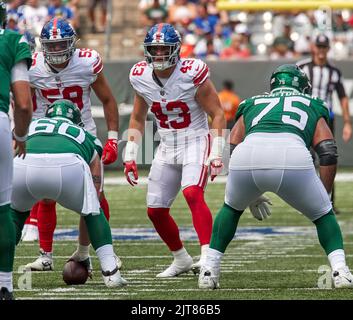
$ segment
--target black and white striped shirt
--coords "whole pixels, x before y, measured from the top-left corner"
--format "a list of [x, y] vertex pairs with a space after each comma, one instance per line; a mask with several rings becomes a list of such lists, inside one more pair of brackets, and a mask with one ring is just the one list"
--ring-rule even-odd
[[334, 66], [328, 62], [323, 66], [315, 65], [312, 58], [300, 61], [297, 64], [308, 76], [312, 86], [312, 94], [314, 97], [318, 97], [325, 101], [330, 111], [330, 116], [333, 117], [332, 106], [332, 94], [335, 89], [340, 99], [346, 96], [345, 90], [343, 84], [343, 78], [339, 69]]

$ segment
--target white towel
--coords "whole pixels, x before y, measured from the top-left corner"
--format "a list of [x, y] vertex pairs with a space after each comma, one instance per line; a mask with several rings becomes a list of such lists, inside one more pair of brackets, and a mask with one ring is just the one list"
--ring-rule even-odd
[[82, 215], [84, 215], [91, 214], [96, 215], [100, 214], [100, 205], [96, 190], [93, 181], [91, 173], [89, 166], [86, 162], [81, 156], [77, 155], [76, 155], [81, 161], [82, 164], [84, 168], [84, 197], [82, 211]]

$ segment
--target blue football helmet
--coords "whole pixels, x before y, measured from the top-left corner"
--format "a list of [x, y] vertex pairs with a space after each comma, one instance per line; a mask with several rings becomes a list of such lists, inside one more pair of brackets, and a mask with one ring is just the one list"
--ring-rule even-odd
[[35, 52], [36, 43], [35, 40], [34, 36], [28, 31], [25, 31], [23, 35], [24, 35], [25, 38], [28, 43], [32, 54]]
[[40, 36], [40, 40], [42, 47], [44, 57], [47, 63], [52, 65], [56, 65], [64, 63], [70, 59], [75, 51], [76, 47], [77, 37], [76, 33], [74, 29], [66, 20], [59, 18], [53, 18], [43, 26]]
[[154, 69], [159, 70], [164, 70], [169, 68], [173, 66], [177, 63], [180, 58], [181, 38], [179, 32], [170, 24], [161, 23], [155, 25], [148, 31], [144, 41], [144, 55], [146, 60]]

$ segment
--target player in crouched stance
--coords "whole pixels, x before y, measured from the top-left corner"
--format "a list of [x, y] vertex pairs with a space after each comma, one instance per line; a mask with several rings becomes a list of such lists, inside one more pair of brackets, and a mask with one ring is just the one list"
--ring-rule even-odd
[[[126, 178], [131, 185], [136, 185], [138, 177], [136, 163], [139, 139], [143, 133], [148, 109], [155, 115], [161, 141], [151, 167], [148, 180], [147, 201], [147, 213], [155, 228], [174, 256], [174, 261], [166, 270], [158, 274], [157, 277], [168, 278], [187, 272], [192, 268], [196, 274], [205, 256], [205, 251], [208, 247], [212, 228], [212, 215], [204, 199], [204, 190], [207, 182], [209, 168], [211, 172], [211, 180], [217, 175], [222, 167], [222, 153], [225, 142], [222, 132], [226, 125], [222, 109], [215, 89], [210, 79], [207, 65], [199, 59], [179, 59], [181, 40], [176, 30], [170, 24], [157, 24], [149, 30], [144, 40], [145, 56], [146, 60], [134, 65], [130, 73], [130, 81], [136, 93], [133, 110], [130, 120], [127, 145], [124, 160]], [[180, 189], [180, 187], [191, 211], [192, 219], [201, 247], [201, 259], [193, 265], [193, 260], [184, 247], [180, 239], [178, 227], [169, 212], [172, 204]], [[208, 121], [208, 115], [212, 121], [211, 125], [214, 135], [211, 148]]]
[[[205, 263], [201, 268], [198, 284], [200, 289], [214, 289], [219, 287], [220, 268], [221, 260], [228, 245], [233, 238], [241, 215], [250, 202], [268, 191], [275, 193], [290, 205], [302, 213], [315, 224], [320, 243], [328, 257], [332, 271], [332, 280], [335, 288], [353, 288], [353, 277], [346, 264], [342, 235], [329, 198], [336, 172], [337, 156], [337, 147], [327, 123], [330, 117], [323, 101], [307, 94], [311, 87], [307, 77], [296, 65], [282, 65], [275, 70], [271, 77], [271, 93], [252, 97], [240, 103], [236, 117], [237, 121], [231, 133], [230, 141], [235, 147], [231, 157], [226, 188], [225, 202], [215, 218], [210, 245]], [[261, 199], [251, 213], [260, 220], [266, 216], [266, 198]], [[320, 179], [316, 174], [309, 150], [312, 145], [320, 159]]]
[[84, 218], [92, 245], [95, 250], [100, 262], [104, 283], [109, 287], [118, 287], [128, 283], [120, 276], [112, 244], [111, 230], [98, 201], [101, 182], [101, 164], [94, 142], [96, 138], [82, 128], [81, 112], [70, 100], [58, 100], [49, 106], [46, 112], [46, 117], [35, 120], [30, 124], [27, 143], [27, 154], [25, 158], [15, 157], [14, 164], [13, 188], [11, 204], [13, 219], [16, 226], [16, 243], [19, 242], [23, 226], [32, 206], [39, 200], [46, 199], [54, 200], [63, 206], [80, 214]]
[[[119, 119], [117, 104], [103, 72], [103, 63], [99, 54], [94, 50], [75, 47], [78, 40], [75, 30], [66, 20], [55, 17], [49, 21], [43, 26], [40, 37], [42, 50], [33, 54], [33, 60], [29, 75], [32, 89], [34, 110], [33, 119], [44, 117], [48, 105], [59, 99], [67, 99], [74, 103], [80, 110], [85, 129], [92, 135], [97, 137], [96, 125], [92, 116], [90, 96], [92, 89], [102, 103], [108, 131], [108, 140], [103, 148], [97, 138], [96, 149], [100, 156], [103, 164], [113, 163], [117, 159], [118, 151], [117, 139], [118, 135]], [[54, 201], [42, 201], [34, 205], [24, 227], [22, 241], [32, 241], [39, 238], [40, 256], [25, 267], [35, 271], [47, 271], [54, 270], [53, 249], [53, 239], [56, 226], [56, 206]], [[92, 267], [89, 251], [90, 245], [85, 224], [81, 217], [79, 231], [79, 241], [77, 249], [70, 258], [84, 264], [90, 274]], [[109, 204], [104, 194], [102, 178], [102, 183], [100, 195], [100, 205], [108, 221], [110, 216]], [[116, 256], [118, 265], [121, 266], [121, 260]]]

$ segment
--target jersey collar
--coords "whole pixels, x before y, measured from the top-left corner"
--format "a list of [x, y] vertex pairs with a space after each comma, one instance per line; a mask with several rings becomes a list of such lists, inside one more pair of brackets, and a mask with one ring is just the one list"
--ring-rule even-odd
[[288, 87], [280, 87], [282, 88], [278, 88], [274, 89], [270, 92], [271, 94], [276, 93], [300, 93], [297, 89]]

